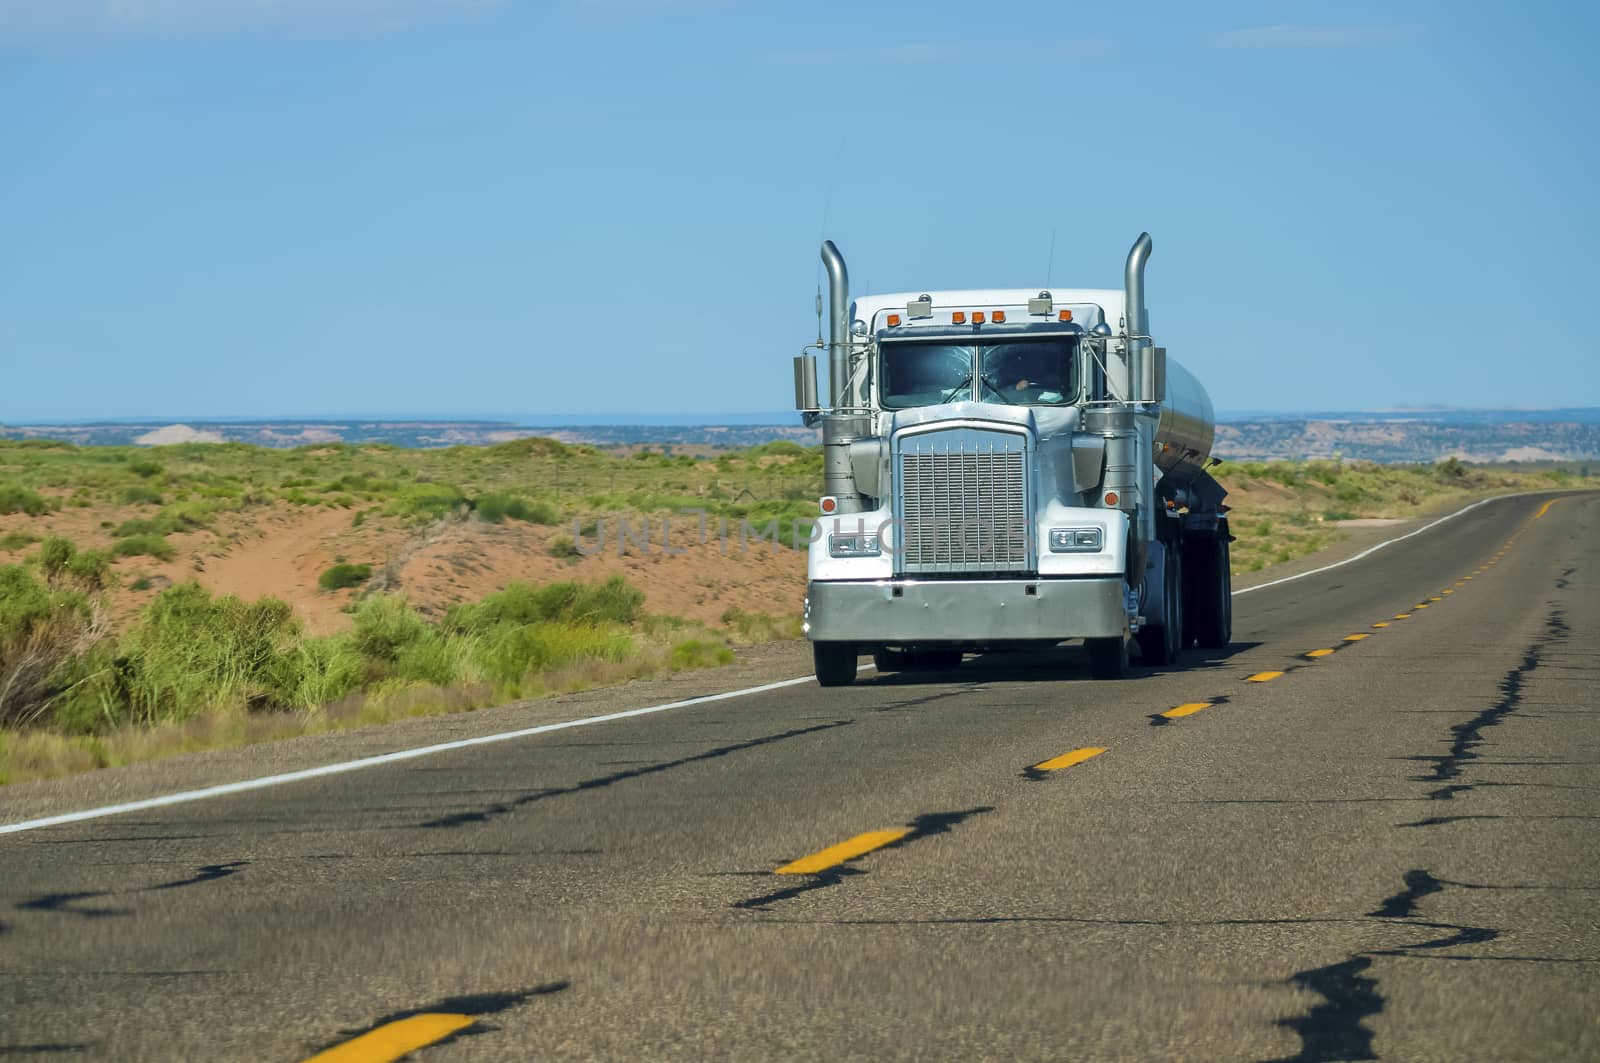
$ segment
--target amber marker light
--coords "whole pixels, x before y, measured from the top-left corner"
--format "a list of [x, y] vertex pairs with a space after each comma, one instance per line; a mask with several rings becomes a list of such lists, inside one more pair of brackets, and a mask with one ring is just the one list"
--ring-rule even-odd
[[819, 508], [823, 514], [831, 514], [835, 512], [838, 504], [836, 498], [832, 496], [825, 496], [819, 500]]
[[1004, 323], [1006, 320], [1006, 312], [1002, 310], [996, 310], [992, 312], [991, 319], [993, 323]]
[[1116, 492], [1107, 492], [1103, 498], [1107, 506], [1116, 506], [1119, 500], [1119, 497]]
[[972, 320], [974, 324], [980, 324], [985, 323], [986, 317], [984, 312], [979, 311], [972, 314]]
[[889, 327], [895, 327], [900, 325], [901, 321], [900, 315], [896, 314], [889, 314], [887, 317], [887, 323]]
[[1058, 320], [1061, 322], [1071, 322], [1073, 319], [1072, 311], [1068, 310], [1061, 310], [1058, 315]]
[[954, 311], [952, 314], [952, 322], [955, 324], [962, 324], [966, 322], [966, 313], [962, 311]]

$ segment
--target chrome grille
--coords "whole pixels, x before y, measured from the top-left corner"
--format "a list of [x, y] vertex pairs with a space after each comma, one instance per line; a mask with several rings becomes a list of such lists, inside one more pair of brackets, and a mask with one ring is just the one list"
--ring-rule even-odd
[[903, 441], [898, 458], [899, 571], [906, 573], [960, 573], [1027, 571], [1030, 567], [1025, 437], [1016, 434], [959, 430], [915, 435]]

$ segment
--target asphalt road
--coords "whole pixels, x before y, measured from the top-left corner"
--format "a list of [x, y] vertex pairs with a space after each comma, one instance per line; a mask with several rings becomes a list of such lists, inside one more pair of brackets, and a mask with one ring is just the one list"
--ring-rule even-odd
[[[973, 660], [949, 673], [875, 676], [829, 693], [807, 684], [167, 808], [0, 836], [0, 1057], [271, 1060], [392, 1058], [415, 1040], [418, 1060], [567, 1059], [1558, 1060], [1600, 1057], [1600, 534], [1600, 495], [1498, 500], [1350, 566], [1237, 597], [1234, 647], [1120, 683], [1090, 682], [1082, 652]], [[867, 833], [859, 857], [816, 870], [778, 868]]]

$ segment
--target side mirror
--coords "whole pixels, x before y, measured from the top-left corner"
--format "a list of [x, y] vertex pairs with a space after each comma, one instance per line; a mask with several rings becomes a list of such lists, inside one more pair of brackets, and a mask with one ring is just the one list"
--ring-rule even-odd
[[802, 355], [794, 357], [795, 408], [802, 412], [814, 412], [819, 410], [817, 375], [817, 360], [815, 355]]

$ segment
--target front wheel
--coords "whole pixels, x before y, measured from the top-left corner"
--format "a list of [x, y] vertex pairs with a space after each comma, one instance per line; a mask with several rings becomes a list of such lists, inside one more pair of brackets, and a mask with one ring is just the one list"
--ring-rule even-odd
[[1109, 680], [1125, 678], [1129, 670], [1129, 655], [1126, 637], [1118, 635], [1114, 637], [1085, 639], [1085, 645], [1089, 659], [1091, 676], [1098, 680]]
[[855, 644], [844, 642], [812, 642], [815, 673], [821, 687], [839, 687], [851, 685], [857, 673], [857, 654]]
[[1183, 583], [1182, 553], [1176, 544], [1168, 544], [1162, 566], [1162, 581], [1163, 623], [1146, 625], [1137, 635], [1143, 663], [1148, 666], [1168, 666], [1176, 664], [1184, 646]]

